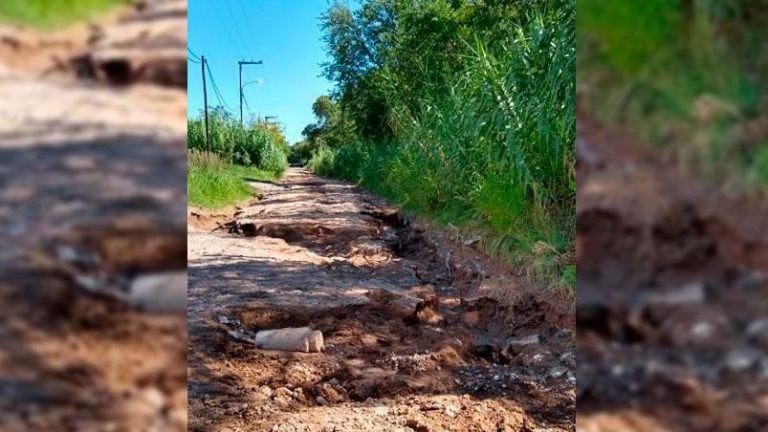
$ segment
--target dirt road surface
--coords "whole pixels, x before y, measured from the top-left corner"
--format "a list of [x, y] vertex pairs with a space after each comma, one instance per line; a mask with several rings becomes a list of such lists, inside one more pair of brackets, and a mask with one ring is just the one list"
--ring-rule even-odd
[[[459, 241], [453, 241], [420, 224], [407, 222], [390, 204], [349, 184], [319, 178], [293, 167], [279, 183], [254, 183], [263, 196], [245, 207], [217, 214], [194, 209], [189, 214], [189, 392], [190, 430], [205, 431], [574, 431], [574, 372], [572, 312], [568, 297], [526, 288], [522, 280]], [[232, 330], [247, 332], [305, 325], [324, 332], [326, 351], [319, 353], [266, 351], [230, 336]]]
[[[81, 282], [103, 277], [111, 282], [128, 283], [146, 273], [184, 270], [186, 260], [185, 207], [185, 91], [148, 85], [114, 88], [93, 82], [82, 82], [65, 73], [44, 73], [84, 44], [82, 31], [42, 35], [10, 28], [0, 28], [0, 219], [0, 373], [0, 431], [186, 431], [186, 320], [182, 315], [150, 315], [129, 310], [124, 304], [83, 291]], [[65, 266], [67, 259], [78, 265]]]
[[763, 198], [742, 193], [729, 193], [679, 163], [637, 143], [618, 130], [608, 128], [586, 115], [579, 115], [577, 148], [579, 152], [577, 212], [578, 320], [578, 429], [586, 432], [639, 431], [680, 432], [693, 430], [735, 432], [764, 431], [768, 425], [768, 205]]

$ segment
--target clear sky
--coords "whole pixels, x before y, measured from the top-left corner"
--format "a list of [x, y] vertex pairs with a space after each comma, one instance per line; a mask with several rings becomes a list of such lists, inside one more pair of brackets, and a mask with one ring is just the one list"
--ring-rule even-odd
[[[205, 56], [221, 95], [233, 114], [239, 118], [238, 76], [238, 60], [263, 60], [264, 65], [243, 66], [243, 83], [255, 82], [244, 86], [244, 93], [251, 111], [244, 106], [244, 117], [259, 116], [274, 116], [283, 127], [289, 144], [301, 140], [301, 129], [315, 120], [310, 107], [319, 95], [328, 93], [333, 84], [321, 77], [321, 65], [327, 58], [320, 36], [319, 17], [328, 7], [328, 0], [189, 0], [188, 39], [189, 48], [198, 56]], [[188, 116], [196, 116], [203, 107], [202, 83], [200, 65], [188, 61]], [[208, 107], [219, 105], [210, 80], [208, 86]]]

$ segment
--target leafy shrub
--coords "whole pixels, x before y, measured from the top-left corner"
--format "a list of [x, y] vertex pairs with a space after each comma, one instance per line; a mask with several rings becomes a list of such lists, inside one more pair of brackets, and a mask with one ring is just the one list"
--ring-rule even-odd
[[257, 122], [245, 127], [225, 111], [217, 108], [209, 114], [210, 149], [206, 146], [204, 119], [198, 117], [188, 121], [188, 147], [193, 150], [202, 151], [209, 151], [218, 155], [228, 162], [245, 166], [251, 166], [280, 175], [287, 169], [287, 154], [288, 150], [281, 132], [272, 125], [261, 122]]
[[334, 174], [335, 167], [334, 160], [335, 152], [327, 147], [323, 147], [315, 151], [306, 166], [314, 173], [324, 176], [330, 176]]
[[[330, 175], [353, 181], [390, 198], [407, 209], [433, 216], [437, 221], [482, 235], [484, 249], [525, 267], [531, 275], [555, 284], [573, 283], [562, 257], [572, 250], [575, 231], [575, 39], [575, 16], [572, 1], [531, 2], [530, 7], [512, 14], [501, 6], [488, 6], [488, 13], [509, 14], [515, 19], [491, 20], [489, 32], [467, 32], [459, 26], [455, 33], [423, 34], [404, 26], [449, 27], [463, 19], [460, 13], [443, 7], [441, 2], [424, 2], [422, 9], [400, 11], [404, 33], [414, 32], [413, 38], [401, 42], [404, 46], [380, 47], [382, 56], [399, 56], [397, 65], [408, 65], [414, 69], [382, 69], [363, 76], [361, 83], [380, 76], [389, 112], [372, 126], [385, 122], [390, 132], [370, 138], [372, 127], [359, 135], [369, 138], [352, 140], [314, 152], [308, 168], [321, 175]], [[365, 114], [355, 112], [371, 87], [345, 89], [340, 99], [341, 110], [348, 109], [359, 124], [368, 120], [364, 117], [382, 106], [367, 107]], [[405, 46], [423, 38], [437, 50], [404, 50]], [[434, 65], [442, 71], [421, 71], [419, 65]], [[341, 59], [337, 73], [351, 73]], [[431, 22], [442, 14], [448, 17], [445, 22]]]

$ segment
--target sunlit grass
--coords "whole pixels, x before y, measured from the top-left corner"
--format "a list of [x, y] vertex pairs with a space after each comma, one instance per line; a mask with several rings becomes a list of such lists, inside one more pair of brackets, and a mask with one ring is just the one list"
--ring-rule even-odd
[[118, 6], [128, 4], [130, 0], [1, 0], [0, 5], [0, 22], [31, 26], [42, 29], [53, 29], [75, 23], [89, 20]]
[[277, 179], [278, 175], [257, 168], [240, 166], [226, 163], [217, 156], [203, 152], [191, 151], [189, 158], [188, 181], [188, 201], [190, 206], [212, 209], [217, 209], [241, 203], [255, 196], [256, 190], [247, 182], [258, 180], [273, 181]]

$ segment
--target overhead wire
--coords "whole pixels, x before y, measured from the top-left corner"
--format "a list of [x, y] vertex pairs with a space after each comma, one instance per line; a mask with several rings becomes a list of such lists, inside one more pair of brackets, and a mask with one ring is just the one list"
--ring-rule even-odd
[[246, 109], [246, 110], [249, 115], [248, 117], [251, 118], [253, 113], [252, 112], [247, 100], [247, 99], [244, 94], [243, 97], [243, 101], [245, 105]]
[[[237, 0], [237, 3], [239, 6], [245, 21], [246, 28], [253, 29], [257, 27], [254, 25], [250, 15], [247, 12], [246, 8], [244, 7], [243, 0]], [[254, 41], [254, 44], [257, 39], [253, 38], [248, 39], [249, 43]], [[258, 46], [254, 48], [252, 45], [253, 53], [255, 54], [257, 50]]]
[[200, 57], [196, 54], [188, 47], [187, 48], [187, 49], [192, 58], [198, 61], [200, 61]]
[[215, 78], [207, 61], [205, 65], [215, 94], [219, 102], [220, 106], [224, 107], [231, 111], [232, 111], [232, 107], [227, 104], [222, 95], [215, 80]]
[[[240, 50], [236, 45], [235, 39], [232, 34], [217, 6], [216, 5], [216, 0], [209, 0], [209, 2], [212, 6], [219, 21], [224, 29], [227, 36], [235, 49]], [[241, 39], [241, 48], [243, 48], [243, 51], [248, 51]]]
[[235, 29], [235, 33], [239, 36], [244, 48], [246, 53], [253, 50], [249, 49], [247, 42], [249, 39], [245, 37], [245, 34], [241, 28], [239, 21], [236, 14], [234, 14], [230, 6], [229, 1], [225, 1], [224, 4], [227, 11], [230, 17], [232, 22]]

